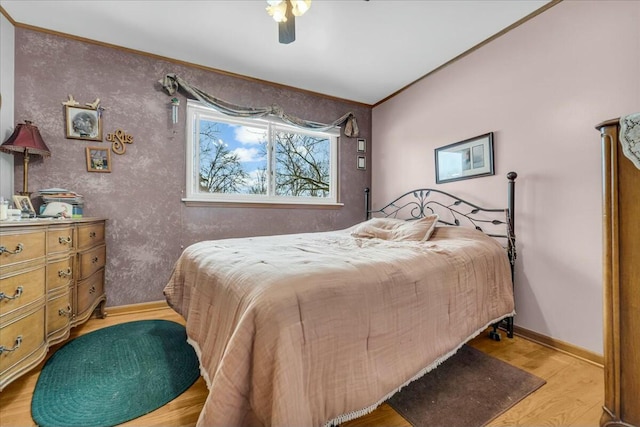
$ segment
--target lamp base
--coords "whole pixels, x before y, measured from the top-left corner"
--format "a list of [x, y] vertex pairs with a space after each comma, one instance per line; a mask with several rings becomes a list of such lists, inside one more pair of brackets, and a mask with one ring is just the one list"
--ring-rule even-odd
[[20, 195], [26, 196], [30, 196], [31, 192], [28, 191], [28, 174], [29, 158], [29, 154], [28, 150], [25, 150], [23, 160], [23, 191], [20, 192]]

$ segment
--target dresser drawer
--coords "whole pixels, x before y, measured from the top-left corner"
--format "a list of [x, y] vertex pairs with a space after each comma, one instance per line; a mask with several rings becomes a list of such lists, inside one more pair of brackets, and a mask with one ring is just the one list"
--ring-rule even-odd
[[47, 263], [47, 279], [46, 283], [48, 292], [53, 291], [61, 287], [68, 286], [73, 278], [73, 257], [69, 257], [58, 261]]
[[104, 245], [98, 247], [79, 254], [79, 259], [78, 281], [86, 278], [105, 265], [106, 257], [106, 247]]
[[47, 232], [47, 253], [50, 255], [58, 253], [65, 253], [71, 251], [73, 247], [73, 227], [64, 227], [62, 228], [50, 228]]
[[[28, 232], [22, 233], [18, 232], [10, 234], [0, 234], [0, 266], [3, 270], [12, 265], [17, 264], [24, 263], [31, 260], [40, 259], [45, 256], [45, 230], [40, 230], [36, 232]], [[6, 251], [15, 252], [10, 253]]]
[[86, 311], [93, 309], [94, 303], [104, 294], [104, 269], [101, 269], [85, 280], [79, 281], [77, 285], [76, 310], [75, 312], [77, 317], [82, 318], [87, 314]]
[[[28, 271], [3, 277], [0, 281], [0, 319], [7, 314], [12, 313], [43, 297], [45, 290], [44, 284], [45, 272], [44, 266]], [[4, 335], [4, 329], [1, 334]]]
[[105, 220], [100, 218], [84, 218], [86, 219], [0, 221], [0, 315], [0, 393], [9, 384], [40, 364], [46, 357], [48, 348], [69, 338], [71, 328], [85, 322], [97, 309], [103, 318], [106, 299], [104, 284], [106, 257]]
[[95, 223], [83, 225], [78, 225], [77, 230], [77, 249], [80, 250], [92, 247], [100, 244], [104, 242], [105, 232], [104, 225], [103, 221], [99, 223]]
[[65, 292], [52, 298], [47, 301], [47, 335], [50, 336], [63, 329], [67, 329], [69, 326], [72, 313], [70, 287]]
[[[0, 356], [0, 384], [4, 382], [3, 377], [9, 375], [12, 367], [28, 357], [37, 350], [45, 348], [45, 317], [44, 306], [39, 309], [2, 327], [0, 335], [0, 347], [4, 348]], [[16, 369], [22, 369], [22, 366], [16, 366]]]

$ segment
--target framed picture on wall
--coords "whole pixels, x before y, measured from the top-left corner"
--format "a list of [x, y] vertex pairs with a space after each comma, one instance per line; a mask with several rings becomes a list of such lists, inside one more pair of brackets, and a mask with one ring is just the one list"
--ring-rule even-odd
[[488, 133], [476, 137], [435, 149], [436, 184], [485, 176], [494, 175], [493, 142], [493, 133]]
[[111, 172], [111, 165], [110, 150], [109, 148], [95, 147], [86, 147], [86, 156], [87, 172]]
[[362, 153], [366, 152], [366, 139], [358, 139], [357, 142], [357, 152]]
[[366, 170], [366, 158], [363, 156], [358, 156], [357, 159], [357, 169], [362, 170]]
[[66, 105], [65, 107], [66, 129], [66, 138], [96, 141], [102, 141], [102, 119], [98, 110], [90, 108]]

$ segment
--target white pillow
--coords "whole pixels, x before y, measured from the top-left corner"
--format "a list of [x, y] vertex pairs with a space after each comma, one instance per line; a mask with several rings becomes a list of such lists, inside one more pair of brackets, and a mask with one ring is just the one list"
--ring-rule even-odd
[[394, 218], [374, 218], [364, 222], [355, 227], [351, 234], [353, 237], [370, 238], [377, 238], [385, 240], [402, 241], [426, 241], [431, 237], [439, 218], [437, 214], [432, 214], [416, 220], [407, 221]]

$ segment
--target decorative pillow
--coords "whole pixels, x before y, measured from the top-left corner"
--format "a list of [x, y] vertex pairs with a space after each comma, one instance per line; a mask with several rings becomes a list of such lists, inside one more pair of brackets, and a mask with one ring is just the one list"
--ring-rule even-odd
[[420, 219], [407, 221], [393, 218], [374, 218], [364, 222], [355, 227], [351, 233], [351, 236], [365, 238], [377, 238], [385, 240], [404, 241], [427, 241], [431, 236], [439, 218], [437, 214], [433, 214]]
[[366, 224], [372, 227], [379, 228], [385, 230], [390, 230], [395, 228], [401, 225], [406, 223], [407, 221], [402, 219], [382, 217], [377, 218], [372, 218], [360, 225]]

